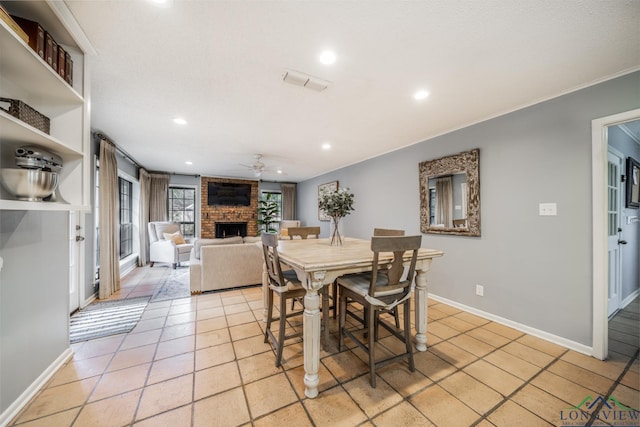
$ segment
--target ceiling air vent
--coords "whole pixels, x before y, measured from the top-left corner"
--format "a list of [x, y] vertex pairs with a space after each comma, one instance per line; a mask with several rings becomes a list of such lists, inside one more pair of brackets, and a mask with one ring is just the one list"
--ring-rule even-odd
[[298, 71], [286, 70], [283, 79], [284, 82], [314, 90], [320, 92], [327, 88], [330, 82]]

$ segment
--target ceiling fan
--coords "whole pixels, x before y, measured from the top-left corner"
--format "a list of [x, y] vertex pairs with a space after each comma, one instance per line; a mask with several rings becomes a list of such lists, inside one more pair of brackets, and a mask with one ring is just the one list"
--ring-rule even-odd
[[278, 169], [271, 169], [267, 167], [265, 163], [261, 161], [263, 155], [257, 153], [254, 157], [255, 159], [253, 163], [248, 165], [246, 164], [242, 164], [240, 165], [252, 171], [257, 179], [264, 173], [269, 173], [284, 174], [282, 170]]

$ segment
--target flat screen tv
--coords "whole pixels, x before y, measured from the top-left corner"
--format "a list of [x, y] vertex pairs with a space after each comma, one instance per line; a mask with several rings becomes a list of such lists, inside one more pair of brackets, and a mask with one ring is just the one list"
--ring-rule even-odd
[[208, 182], [208, 205], [241, 206], [250, 206], [251, 202], [251, 184]]

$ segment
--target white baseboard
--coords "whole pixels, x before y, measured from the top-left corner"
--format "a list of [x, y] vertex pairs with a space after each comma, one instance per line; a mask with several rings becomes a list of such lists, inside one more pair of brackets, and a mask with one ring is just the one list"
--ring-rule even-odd
[[620, 310], [625, 308], [632, 302], [640, 295], [640, 288], [635, 290], [635, 291], [622, 301], [621, 302]]
[[24, 407], [65, 363], [73, 356], [73, 350], [69, 347], [20, 395], [0, 416], [0, 426], [5, 427]]
[[454, 307], [464, 311], [512, 328], [533, 336], [537, 337], [561, 346], [589, 356], [593, 356], [593, 348], [582, 344], [553, 334], [522, 324], [475, 308], [429, 293], [428, 297], [434, 300]]

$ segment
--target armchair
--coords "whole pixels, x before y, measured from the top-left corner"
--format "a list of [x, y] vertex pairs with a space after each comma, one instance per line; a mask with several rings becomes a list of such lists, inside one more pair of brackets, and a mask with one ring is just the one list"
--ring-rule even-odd
[[149, 241], [149, 253], [150, 267], [153, 267], [155, 262], [162, 262], [171, 263], [174, 270], [178, 264], [183, 261], [188, 261], [190, 257], [190, 252], [193, 246], [191, 243], [180, 243], [179, 239], [177, 244], [174, 240], [165, 238], [165, 234], [173, 234], [180, 231], [178, 223], [173, 222], [150, 222], [148, 225]]

